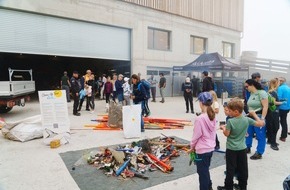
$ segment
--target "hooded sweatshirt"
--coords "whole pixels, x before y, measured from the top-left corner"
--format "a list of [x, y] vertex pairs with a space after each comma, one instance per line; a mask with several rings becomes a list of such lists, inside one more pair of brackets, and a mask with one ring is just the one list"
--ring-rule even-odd
[[196, 119], [194, 123], [193, 137], [192, 138], [190, 145], [192, 149], [195, 149], [195, 152], [198, 154], [202, 154], [207, 153], [213, 151], [216, 144], [215, 140], [216, 136], [216, 129], [215, 127], [216, 123], [216, 119], [215, 119], [211, 121], [206, 113], [204, 113], [199, 116]]

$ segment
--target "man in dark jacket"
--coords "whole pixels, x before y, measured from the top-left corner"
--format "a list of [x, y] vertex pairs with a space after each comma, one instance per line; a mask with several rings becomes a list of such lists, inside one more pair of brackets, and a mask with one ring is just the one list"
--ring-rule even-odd
[[213, 86], [213, 81], [211, 77], [208, 76], [208, 71], [203, 71], [203, 81], [202, 88], [202, 92], [210, 92], [208, 91], [215, 89], [213, 88], [214, 84]]
[[74, 101], [73, 108], [73, 115], [78, 116], [80, 116], [80, 112], [79, 114], [77, 110], [78, 109], [79, 101], [79, 92], [81, 88], [81, 84], [79, 79], [79, 75], [77, 71], [75, 71], [74, 70], [73, 75], [70, 81], [71, 85], [71, 90]]
[[184, 93], [184, 97], [186, 105], [186, 113], [190, 112], [189, 111], [189, 106], [190, 104], [191, 112], [192, 113], [194, 113], [193, 102], [193, 96], [192, 92], [193, 90], [193, 86], [191, 82], [189, 77], [188, 76], [185, 80], [185, 83], [182, 84], [182, 89], [181, 89]]

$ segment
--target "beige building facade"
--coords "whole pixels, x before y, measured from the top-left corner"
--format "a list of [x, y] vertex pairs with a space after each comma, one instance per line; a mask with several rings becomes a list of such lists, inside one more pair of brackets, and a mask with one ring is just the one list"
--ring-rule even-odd
[[[12, 15], [16, 12], [26, 14], [36, 18], [45, 16], [45, 18], [53, 17], [54, 22], [68, 20], [89, 25], [85, 32], [93, 26], [108, 27], [111, 32], [109, 36], [105, 29], [101, 35], [95, 32], [95, 36], [104, 40], [94, 43], [101, 47], [90, 46], [83, 45], [83, 53], [78, 53], [77, 57], [102, 58], [116, 60], [124, 60], [130, 62], [130, 73], [141, 73], [141, 77], [151, 75], [150, 71], [156, 71], [157, 76], [159, 71], [165, 71], [169, 78], [172, 76], [172, 67], [186, 64], [192, 61], [203, 53], [208, 53], [217, 52], [226, 57], [233, 62], [237, 62], [240, 52], [241, 37], [243, 30], [243, 0], [130, 0], [51, 0], [47, 1], [39, 0], [2, 0], [0, 3], [0, 13], [4, 14], [8, 13]], [[86, 53], [86, 49], [100, 48], [100, 51], [104, 51], [102, 47], [107, 42], [113, 46], [118, 48], [112, 50], [113, 54], [109, 51], [99, 56], [98, 52]], [[15, 49], [7, 50], [7, 45], [0, 47], [0, 52], [17, 53], [21, 53], [21, 49]], [[58, 52], [52, 52], [56, 55], [73, 56], [74, 51], [66, 53], [61, 50]], [[70, 30], [74, 30], [74, 27], [79, 28], [80, 25], [71, 25]], [[28, 52], [26, 53], [45, 54], [46, 50], [41, 53], [37, 52]], [[46, 26], [45, 32], [49, 32], [50, 28]], [[14, 40], [9, 40], [8, 45]], [[65, 49], [72, 48], [68, 45]], [[116, 55], [120, 54], [121, 56], [114, 56], [114, 52]], [[88, 35], [91, 39], [95, 38]]]

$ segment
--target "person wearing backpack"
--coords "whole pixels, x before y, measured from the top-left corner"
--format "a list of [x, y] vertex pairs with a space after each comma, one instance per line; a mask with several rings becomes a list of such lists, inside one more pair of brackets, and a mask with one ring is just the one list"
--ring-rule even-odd
[[290, 88], [286, 83], [286, 79], [283, 77], [279, 77], [280, 85], [278, 88], [278, 96], [280, 101], [286, 101], [284, 104], [279, 107], [280, 125], [281, 123], [282, 130], [280, 138], [281, 141], [284, 142], [286, 141], [288, 128], [287, 123], [287, 116], [289, 112], [290, 108]]
[[[146, 94], [145, 100], [142, 103], [142, 115], [145, 115], [143, 116], [148, 117], [151, 113], [149, 108], [148, 101], [150, 98], [150, 83], [144, 79], [141, 79], [140, 82], [139, 86], [141, 84], [142, 84], [145, 90]], [[140, 86], [137, 87], [140, 89]]]
[[[268, 95], [264, 89], [263, 91], [261, 84], [256, 81], [253, 79], [247, 79], [244, 85], [247, 90], [251, 93], [249, 98], [247, 102], [247, 106], [249, 111], [254, 111], [259, 116], [261, 120], [265, 120], [266, 114], [267, 116], [268, 106]], [[251, 151], [252, 144], [253, 138], [253, 134], [256, 133], [258, 144], [255, 153], [249, 158], [253, 160], [262, 159], [262, 156], [265, 150], [266, 144], [266, 128], [265, 126], [261, 127], [257, 127], [250, 125], [248, 128], [247, 132], [248, 134], [246, 138], [247, 152], [248, 153], [252, 152]]]
[[[268, 90], [269, 96], [270, 98], [268, 98], [269, 104], [269, 108], [268, 113], [266, 119], [267, 134], [268, 140], [267, 142], [273, 150], [279, 150], [276, 140], [277, 133], [279, 129], [279, 105], [287, 103], [286, 102], [286, 101], [283, 102], [279, 102], [277, 91], [278, 85], [279, 87], [279, 83], [278, 79], [271, 79], [269, 83], [269, 92]], [[272, 99], [273, 98], [274, 100], [273, 103], [271, 99]]]

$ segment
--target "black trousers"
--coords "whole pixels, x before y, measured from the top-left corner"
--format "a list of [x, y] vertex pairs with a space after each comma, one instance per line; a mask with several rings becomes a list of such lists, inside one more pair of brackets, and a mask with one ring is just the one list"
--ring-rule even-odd
[[193, 96], [191, 91], [190, 93], [184, 92], [184, 96], [186, 107], [186, 111], [189, 111], [189, 104], [192, 112], [193, 110], [194, 112], [193, 103]]
[[73, 107], [73, 114], [75, 114], [79, 111], [76, 110], [78, 110], [79, 102], [79, 95], [75, 95], [77, 94], [75, 93], [72, 94], [74, 100]]
[[288, 127], [287, 124], [287, 117], [289, 110], [281, 110], [280, 108], [279, 112], [280, 118], [281, 128], [282, 126], [281, 138], [287, 138]]
[[150, 88], [151, 90], [152, 100], [155, 101], [156, 95], [156, 87], [152, 87]]
[[266, 127], [267, 131], [266, 131], [268, 139], [268, 141], [271, 145], [275, 145], [277, 144], [276, 139], [277, 133], [279, 129], [279, 112], [270, 112], [269, 114], [269, 109], [267, 114], [266, 121]]
[[225, 186], [227, 190], [233, 190], [233, 179], [236, 172], [238, 175], [239, 186], [242, 190], [247, 189], [248, 172], [248, 168], [247, 157], [246, 149], [237, 151], [226, 149], [226, 173]]

